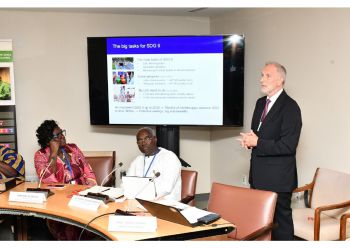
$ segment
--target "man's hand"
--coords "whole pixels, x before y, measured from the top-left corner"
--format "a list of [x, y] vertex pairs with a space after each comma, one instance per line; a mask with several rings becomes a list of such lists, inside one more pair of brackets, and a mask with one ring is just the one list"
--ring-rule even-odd
[[241, 139], [239, 139], [240, 143], [243, 148], [249, 149], [257, 146], [258, 137], [251, 129], [250, 132], [244, 133], [240, 133], [241, 137]]

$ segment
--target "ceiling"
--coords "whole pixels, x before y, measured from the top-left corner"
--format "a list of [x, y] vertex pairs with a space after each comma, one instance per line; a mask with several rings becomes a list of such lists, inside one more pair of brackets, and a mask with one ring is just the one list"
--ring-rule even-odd
[[45, 12], [67, 12], [90, 13], [108, 13], [113, 14], [136, 15], [147, 15], [170, 16], [176, 16], [209, 17], [213, 17], [221, 15], [238, 9], [236, 8], [83, 8], [78, 8], [17, 8], [16, 10], [34, 11]]

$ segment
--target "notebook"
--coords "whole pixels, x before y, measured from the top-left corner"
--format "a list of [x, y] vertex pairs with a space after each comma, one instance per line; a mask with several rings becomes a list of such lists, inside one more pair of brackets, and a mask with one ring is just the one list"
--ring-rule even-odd
[[122, 176], [122, 180], [124, 192], [124, 196], [128, 199], [133, 199], [137, 198], [149, 200], [155, 199], [155, 186], [153, 180], [152, 182], [150, 177], [146, 177], [126, 176]]

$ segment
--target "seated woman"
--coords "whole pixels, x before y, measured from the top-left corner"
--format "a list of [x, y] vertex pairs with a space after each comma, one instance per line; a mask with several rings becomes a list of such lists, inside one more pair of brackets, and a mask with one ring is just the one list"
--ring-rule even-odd
[[61, 130], [60, 128], [54, 120], [46, 120], [38, 127], [36, 135], [41, 149], [36, 152], [34, 158], [35, 168], [39, 178], [42, 178], [42, 183], [64, 183], [88, 185], [92, 186], [97, 184], [95, 175], [80, 149], [74, 144], [67, 144], [65, 137], [65, 130]]
[[[54, 120], [45, 120], [38, 128], [36, 131], [36, 135], [41, 149], [36, 152], [34, 158], [35, 167], [38, 177], [41, 178], [43, 183], [57, 183], [89, 185], [93, 186], [97, 184], [95, 175], [80, 149], [74, 144], [67, 144], [65, 137], [65, 130], [62, 130]], [[79, 236], [81, 229], [77, 227], [59, 222], [48, 220], [47, 224], [52, 235], [59, 240], [76, 240]], [[85, 235], [85, 238], [92, 238], [91, 233], [89, 235]]]

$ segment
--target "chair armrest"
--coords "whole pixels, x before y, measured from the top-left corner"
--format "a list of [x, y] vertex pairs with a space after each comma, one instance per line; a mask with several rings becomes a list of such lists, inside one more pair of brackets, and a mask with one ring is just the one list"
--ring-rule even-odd
[[250, 234], [246, 236], [239, 240], [244, 241], [248, 241], [255, 240], [268, 232], [270, 232], [275, 226], [275, 224], [273, 223], [269, 223], [269, 224], [262, 227]]
[[339, 239], [342, 240], [346, 240], [346, 229], [347, 219], [350, 218], [350, 213], [346, 213], [341, 216], [340, 225], [340, 235]]
[[297, 188], [293, 190], [293, 193], [303, 192], [309, 190], [311, 190], [313, 188], [314, 184], [315, 183], [309, 183], [311, 184], [307, 184], [301, 187]]
[[309, 195], [309, 191], [311, 191], [313, 189], [314, 183], [311, 183], [306, 185], [295, 189], [293, 192], [294, 193], [304, 192], [304, 203], [305, 207], [310, 208]]
[[312, 206], [310, 205], [313, 191], [313, 188], [315, 184], [316, 178], [319, 172], [319, 168], [317, 168], [317, 169], [314, 176], [313, 181], [309, 184], [306, 185], [302, 187], [296, 188], [293, 192], [293, 193], [302, 192], [304, 191], [304, 198], [305, 206], [309, 208]]
[[322, 206], [315, 209], [314, 220], [314, 240], [319, 240], [320, 228], [320, 216], [321, 212], [330, 210], [343, 208], [348, 207], [350, 206], [350, 201], [346, 201], [346, 202], [339, 203], [330, 205]]

